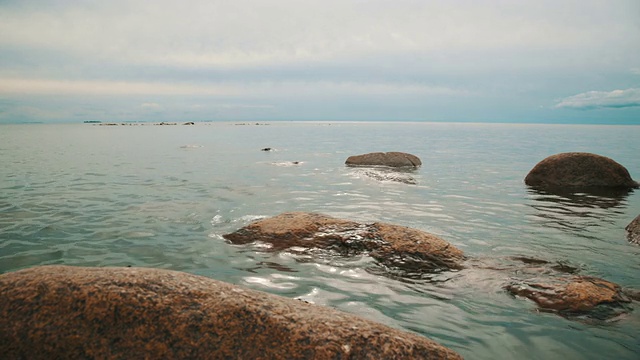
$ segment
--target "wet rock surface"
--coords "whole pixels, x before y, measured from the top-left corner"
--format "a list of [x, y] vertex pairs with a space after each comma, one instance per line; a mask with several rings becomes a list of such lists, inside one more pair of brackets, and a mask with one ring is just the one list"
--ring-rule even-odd
[[377, 152], [373, 153], [369, 153], [360, 155], [349, 156], [345, 162], [346, 166], [374, 166], [399, 167], [406, 167], [415, 168], [422, 165], [421, 160], [416, 156], [411, 154], [400, 152]]
[[625, 227], [625, 229], [627, 232], [627, 238], [629, 242], [640, 245], [640, 215], [638, 215], [632, 222]]
[[278, 251], [295, 247], [331, 249], [345, 255], [350, 255], [366, 253], [381, 263], [388, 266], [414, 270], [434, 271], [444, 269], [461, 269], [464, 256], [461, 250], [436, 236], [422, 231], [402, 226], [380, 223], [363, 224], [315, 213], [291, 212], [254, 222], [232, 233], [224, 235], [224, 238], [235, 244], [244, 244], [258, 242], [270, 244], [272, 250]]
[[398, 330], [331, 309], [239, 287], [207, 278], [174, 271], [138, 268], [85, 268], [62, 266], [44, 266], [0, 275], [0, 353], [6, 358], [50, 359], [55, 358], [99, 358], [228, 359], [232, 358], [255, 359], [307, 358], [325, 359], [461, 359], [458, 354], [424, 337]]
[[581, 268], [562, 262], [556, 262], [522, 256], [515, 256], [505, 259], [496, 259], [480, 264], [477, 268], [484, 270], [488, 269], [500, 271], [509, 276], [507, 281], [502, 286], [507, 292], [514, 296], [527, 298], [536, 304], [539, 311], [552, 312], [570, 319], [579, 319], [608, 320], [633, 310], [629, 305], [633, 300], [637, 300], [637, 291], [630, 289], [624, 289], [619, 285], [597, 277], [580, 275]]
[[[558, 276], [556, 277], [536, 278], [514, 282], [505, 286], [506, 290], [514, 295], [525, 297], [535, 302], [540, 310], [557, 312], [562, 315], [577, 315], [589, 312], [596, 317], [608, 318], [626, 311], [625, 305], [631, 302], [630, 298], [626, 296], [619, 285], [599, 278], [587, 276]], [[598, 309], [602, 305], [608, 306]], [[604, 310], [599, 312], [596, 310]]]
[[411, 228], [383, 223], [364, 224], [314, 213], [292, 212], [254, 222], [233, 233], [223, 236], [233, 244], [259, 243], [268, 245], [268, 251], [280, 251], [290, 249], [329, 249], [346, 256], [368, 254], [380, 263], [382, 267], [367, 269], [373, 273], [407, 281], [428, 281], [447, 270], [455, 270], [455, 283], [465, 284], [480, 284], [496, 289], [502, 288], [509, 294], [530, 299], [537, 304], [539, 310], [553, 312], [568, 318], [583, 317], [601, 320], [612, 318], [632, 310], [627, 304], [640, 296], [637, 291], [622, 288], [618, 285], [602, 279], [580, 275], [581, 269], [565, 262], [546, 260], [523, 256], [515, 256], [507, 258], [468, 258], [457, 248], [436, 236]]
[[594, 188], [608, 188], [629, 189], [638, 187], [638, 183], [633, 180], [625, 167], [609, 158], [591, 153], [570, 152], [549, 156], [534, 166], [525, 178], [525, 183], [530, 186], [545, 189], [579, 188], [583, 189]]

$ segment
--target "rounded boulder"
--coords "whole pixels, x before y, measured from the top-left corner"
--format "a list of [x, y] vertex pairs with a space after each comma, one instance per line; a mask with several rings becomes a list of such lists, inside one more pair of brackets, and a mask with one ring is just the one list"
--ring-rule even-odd
[[168, 270], [137, 268], [87, 268], [64, 266], [43, 266], [0, 275], [0, 352], [4, 359], [82, 359], [86, 358], [153, 359], [437, 359], [462, 359], [459, 355], [427, 338], [399, 330], [332, 309], [248, 289], [199, 276]]
[[546, 188], [608, 188], [627, 189], [636, 188], [639, 184], [632, 179], [627, 169], [623, 166], [610, 158], [595, 154], [578, 152], [570, 152], [549, 156], [535, 165], [525, 178], [525, 184], [533, 187]]

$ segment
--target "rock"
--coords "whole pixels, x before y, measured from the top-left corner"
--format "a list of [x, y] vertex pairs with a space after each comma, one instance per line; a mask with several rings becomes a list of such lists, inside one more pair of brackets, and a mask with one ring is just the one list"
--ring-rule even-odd
[[402, 359], [462, 359], [458, 354], [424, 337], [395, 329], [339, 311], [232, 285], [207, 278], [174, 271], [139, 268], [86, 268], [63, 266], [43, 266], [0, 275], [0, 351], [4, 359], [119, 358], [208, 359], [276, 359], [287, 358], [310, 359]]
[[384, 265], [405, 269], [433, 271], [443, 269], [459, 269], [464, 256], [461, 250], [434, 235], [407, 227], [383, 223], [362, 224], [315, 213], [291, 212], [254, 222], [230, 234], [223, 235], [224, 238], [235, 244], [245, 244], [257, 241], [270, 244], [272, 250], [278, 251], [294, 247], [330, 249], [346, 255], [366, 253]]
[[374, 153], [370, 153], [359, 155], [350, 156], [345, 163], [348, 166], [376, 166], [399, 167], [410, 167], [415, 168], [422, 165], [421, 160], [416, 156], [411, 154], [399, 152], [389, 152], [385, 153], [379, 152]]
[[628, 170], [610, 158], [590, 153], [571, 152], [553, 155], [546, 158], [534, 166], [525, 179], [526, 184], [533, 187], [546, 188], [599, 188], [618, 188], [629, 189], [638, 187], [638, 183], [632, 180]]
[[264, 148], [262, 148], [261, 151], [263, 151], [268, 152], [272, 150], [272, 148], [268, 147]]
[[634, 220], [625, 227], [625, 229], [627, 232], [627, 238], [629, 242], [634, 243], [640, 245], [640, 215], [638, 215]]
[[[605, 280], [588, 276], [560, 276], [542, 279], [537, 278], [514, 282], [505, 286], [505, 289], [514, 295], [526, 297], [534, 301], [541, 310], [554, 311], [563, 314], [593, 312], [598, 306], [605, 305], [619, 307], [632, 301], [623, 292], [620, 286]], [[604, 317], [612, 317], [608, 315]]]
[[183, 125], [195, 125], [195, 123], [193, 122], [187, 122], [183, 123]]

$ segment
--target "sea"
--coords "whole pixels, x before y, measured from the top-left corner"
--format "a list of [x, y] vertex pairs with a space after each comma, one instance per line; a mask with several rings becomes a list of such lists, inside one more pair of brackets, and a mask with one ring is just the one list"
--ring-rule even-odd
[[[640, 305], [631, 303], [629, 312], [611, 319], [569, 318], [538, 310], [532, 301], [508, 294], [502, 287], [513, 273], [468, 269], [418, 277], [386, 272], [367, 254], [348, 257], [328, 252], [271, 251], [262, 244], [233, 245], [222, 237], [256, 220], [292, 211], [315, 212], [359, 222], [385, 222], [419, 229], [437, 235], [461, 249], [471, 259], [482, 262], [517, 257], [540, 259], [578, 269], [580, 274], [600, 277], [629, 288], [640, 289], [640, 246], [627, 242], [624, 227], [640, 213], [640, 190], [617, 195], [547, 194], [528, 188], [523, 181], [530, 168], [549, 155], [564, 152], [590, 152], [609, 157], [626, 167], [634, 179], [640, 180], [640, 126], [385, 122], [273, 122], [258, 123], [204, 122], [192, 125], [116, 124], [0, 124], [0, 273], [41, 265], [54, 264], [97, 267], [116, 266], [150, 267], [183, 271], [290, 298], [296, 298], [349, 313], [431, 338], [470, 359], [640, 359]], [[350, 155], [401, 150], [418, 156], [424, 164], [410, 174], [415, 185], [372, 177], [363, 169], [344, 166]]]

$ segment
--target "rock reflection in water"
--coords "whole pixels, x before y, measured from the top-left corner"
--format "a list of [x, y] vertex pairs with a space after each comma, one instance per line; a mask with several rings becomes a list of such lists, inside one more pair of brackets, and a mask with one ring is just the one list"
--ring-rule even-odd
[[529, 187], [528, 191], [532, 200], [528, 205], [537, 211], [533, 214], [541, 225], [571, 232], [581, 236], [587, 236], [590, 227], [600, 226], [604, 223], [613, 223], [618, 216], [624, 215], [624, 209], [628, 206], [627, 198], [633, 190], [621, 189], [588, 189], [588, 191], [574, 189], [570, 190], [552, 190]]

